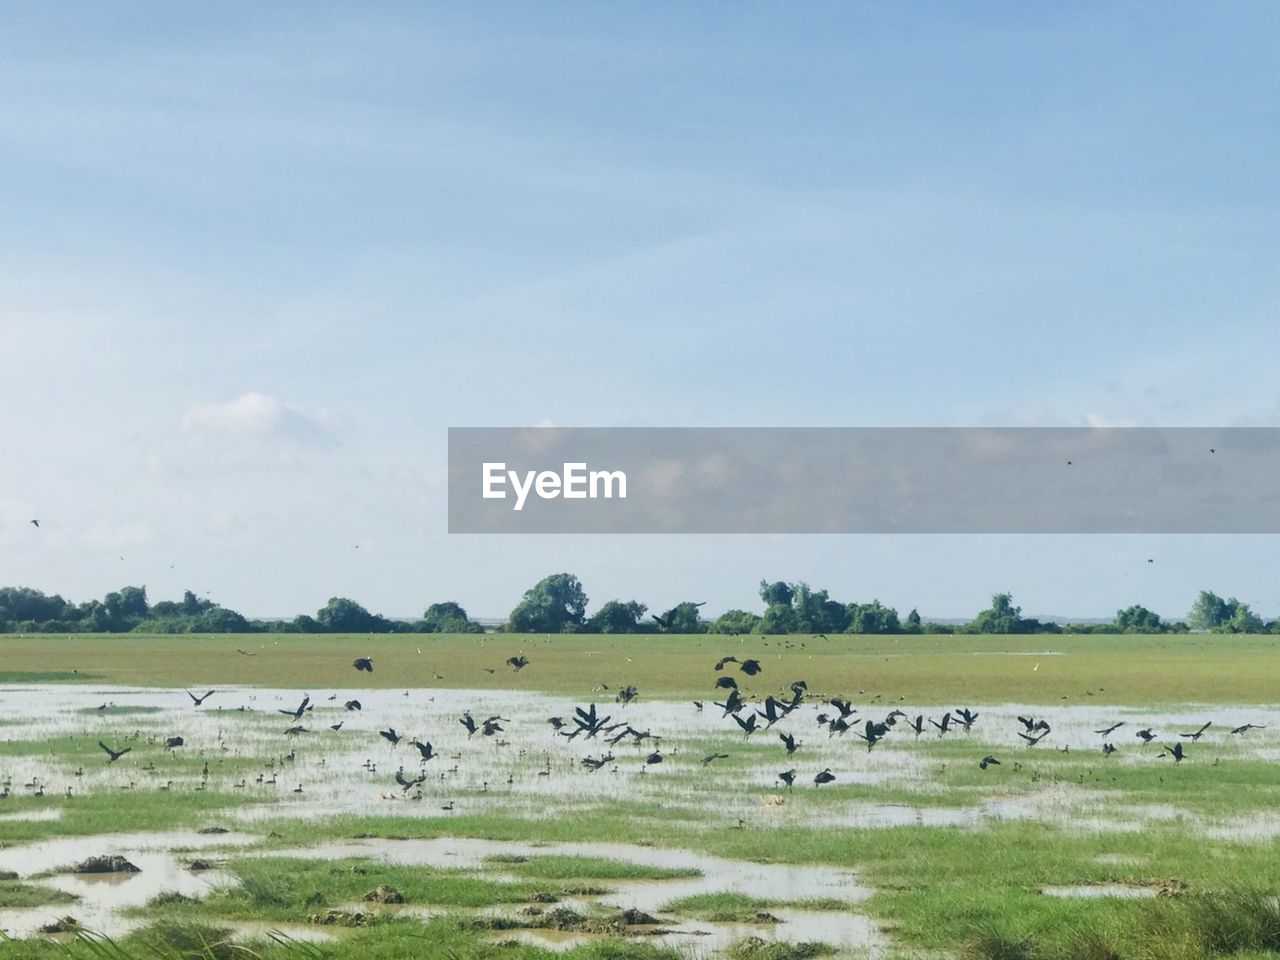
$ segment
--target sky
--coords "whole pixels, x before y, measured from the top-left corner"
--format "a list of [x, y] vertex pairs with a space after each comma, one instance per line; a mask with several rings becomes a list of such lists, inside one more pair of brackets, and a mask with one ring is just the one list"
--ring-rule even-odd
[[759, 579], [804, 580], [844, 600], [879, 600], [939, 618], [971, 615], [1004, 589], [1029, 613], [1105, 616], [1134, 601], [1179, 616], [1206, 587], [1280, 615], [1276, 537], [664, 537], [448, 536], [444, 496], [448, 426], [1279, 425], [1280, 269], [1280, 8], [1268, 3], [871, 4], [164, 4], [5, 4], [0, 33], [0, 579], [85, 601], [125, 584], [146, 585], [153, 602], [191, 589], [252, 616], [293, 616], [343, 594], [389, 616], [414, 616], [433, 601], [458, 600], [475, 616], [500, 617], [545, 573], [576, 572], [593, 601], [638, 598], [658, 610], [685, 599], [757, 610]]

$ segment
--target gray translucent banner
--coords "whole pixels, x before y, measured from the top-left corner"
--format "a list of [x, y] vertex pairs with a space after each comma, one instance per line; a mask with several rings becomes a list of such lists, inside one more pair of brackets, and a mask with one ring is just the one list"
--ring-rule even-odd
[[460, 533], [1280, 533], [1280, 428], [452, 428], [449, 432], [449, 531]]

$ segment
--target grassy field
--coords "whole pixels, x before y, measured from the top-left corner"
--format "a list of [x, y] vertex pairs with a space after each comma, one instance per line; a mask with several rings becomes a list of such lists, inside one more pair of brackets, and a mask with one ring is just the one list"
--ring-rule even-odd
[[[767, 669], [753, 686], [763, 693], [804, 677], [824, 689], [865, 696], [902, 697], [913, 703], [1020, 702], [1207, 703], [1270, 703], [1280, 689], [1280, 638], [1263, 635], [1181, 635], [887, 636], [777, 637], [578, 635], [154, 635], [2, 635], [0, 683], [87, 682], [158, 686], [251, 684], [276, 687], [413, 688], [530, 690], [584, 697], [600, 685], [635, 684], [647, 696], [671, 698], [706, 695], [708, 664], [726, 654], [760, 659]], [[373, 656], [374, 673], [356, 673], [350, 666], [355, 656]], [[505, 665], [506, 657], [523, 653], [532, 663], [518, 674]]]
[[[82, 931], [0, 941], [0, 958], [393, 960], [407, 956], [473, 960], [799, 960], [820, 955], [885, 960], [1259, 960], [1280, 957], [1280, 711], [1280, 644], [1265, 636], [842, 637], [314, 636], [154, 637], [3, 637], [0, 688], [0, 863], [21, 875], [0, 881], [0, 930], [34, 912], [88, 917]], [[851, 696], [862, 717], [882, 717], [899, 702], [932, 714], [967, 703], [981, 710], [973, 731], [916, 738], [900, 726], [872, 752], [854, 736], [830, 738], [813, 720], [825, 709], [818, 692]], [[729, 674], [757, 700], [803, 677], [816, 696], [785, 724], [803, 743], [791, 758], [772, 731], [748, 737], [711, 705], [714, 678]], [[658, 738], [631, 746], [558, 738], [544, 719], [591, 701]], [[126, 851], [159, 844], [138, 878], [108, 889], [67, 878], [66, 861], [110, 849], [120, 835]], [[632, 897], [668, 925], [715, 927], [716, 937], [655, 937], [617, 912]], [[384, 726], [433, 739], [441, 756], [429, 763], [377, 736]], [[108, 940], [91, 934], [100, 890], [143, 891], [101, 917], [119, 925]], [[501, 737], [468, 736], [456, 720], [464, 708], [507, 716]], [[1032, 750], [1016, 736], [1018, 711], [1053, 720], [1053, 738]], [[283, 733], [302, 688], [317, 701], [298, 737]], [[761, 659], [760, 676], [712, 669], [724, 654]], [[179, 688], [241, 688], [196, 710]], [[1121, 720], [1117, 755], [1104, 757], [1096, 728]], [[391, 779], [396, 770], [430, 774], [413, 796]], [[406, 903], [370, 908], [366, 895], [391, 886]], [[617, 752], [605, 772], [586, 773], [581, 757]], [[612, 694], [630, 682], [642, 696], [623, 713]], [[187, 866], [198, 858], [221, 879], [205, 888]], [[132, 748], [122, 760], [107, 765], [98, 740]], [[1173, 742], [1184, 742], [1189, 757], [1178, 765], [1160, 753]], [[774, 777], [788, 765], [802, 770], [793, 792]], [[1144, 747], [1133, 732], [1154, 725], [1162, 739]], [[837, 782], [815, 789], [812, 774], [833, 767]], [[373, 656], [373, 676], [351, 669], [354, 656]], [[226, 842], [194, 832], [212, 826], [232, 830]], [[531, 663], [516, 674], [503, 661], [522, 652]], [[1182, 737], [1210, 719], [1215, 724], [1200, 741]], [[342, 709], [347, 693], [364, 698], [359, 714]], [[1265, 725], [1242, 736], [1229, 731], [1247, 719]], [[183, 749], [163, 747], [175, 731], [187, 737]]]

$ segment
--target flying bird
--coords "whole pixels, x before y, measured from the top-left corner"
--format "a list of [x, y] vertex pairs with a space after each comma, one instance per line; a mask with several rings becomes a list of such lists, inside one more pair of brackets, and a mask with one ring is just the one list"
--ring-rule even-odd
[[1146, 743], [1150, 743], [1157, 738], [1151, 728], [1146, 728], [1136, 733], [1136, 737], [1142, 739]]
[[1251, 730], [1258, 729], [1266, 729], [1266, 725], [1258, 725], [1250, 723], [1245, 724], [1231, 729], [1231, 733], [1235, 735], [1241, 735], [1246, 733]]
[[1171, 756], [1174, 760], [1175, 764], [1180, 763], [1186, 756], [1181, 742], [1175, 742], [1172, 748], [1166, 747], [1164, 752], [1160, 753], [1160, 757]]
[[985, 755], [979, 763], [980, 769], [985, 770], [989, 768], [987, 767], [1001, 765], [999, 760], [990, 755]]
[[130, 752], [132, 748], [127, 747], [117, 751], [108, 746], [103, 742], [99, 740], [98, 744], [101, 749], [107, 753], [108, 757], [107, 763], [112, 764], [126, 754]]
[[200, 707], [208, 698], [214, 694], [214, 690], [207, 691], [203, 696], [197, 697], [188, 690], [187, 693], [193, 702], [195, 707]]
[[794, 769], [780, 772], [777, 777], [787, 786], [788, 790], [792, 789], [796, 773]]
[[1095, 733], [1105, 737], [1109, 736], [1116, 730], [1125, 725], [1124, 720], [1113, 724], [1102, 729], [1093, 731]]
[[391, 743], [393, 746], [398, 745], [402, 738], [394, 729], [389, 727], [386, 731], [379, 731], [379, 735]]
[[354, 660], [352, 666], [358, 671], [373, 673], [373, 661], [372, 657], [361, 657]]
[[514, 672], [518, 673], [523, 668], [528, 665], [529, 661], [524, 655], [510, 657], [506, 660], [506, 664], [512, 667]]
[[834, 781], [836, 779], [828, 767], [816, 775], [814, 779], [815, 786], [820, 786]]
[[423, 762], [428, 761], [439, 755], [433, 751], [432, 743], [414, 739], [413, 744], [418, 750], [421, 756]]
[[1212, 725], [1212, 720], [1204, 724], [1197, 730], [1191, 733], [1183, 733], [1179, 735], [1180, 737], [1194, 741], [1198, 741], [1203, 735], [1206, 730]]

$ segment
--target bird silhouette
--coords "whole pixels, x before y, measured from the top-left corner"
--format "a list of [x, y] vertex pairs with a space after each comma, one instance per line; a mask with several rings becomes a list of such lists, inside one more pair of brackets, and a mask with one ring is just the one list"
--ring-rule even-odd
[[734, 714], [734, 720], [744, 732], [747, 739], [757, 728], [758, 715], [752, 712], [745, 721], [741, 716]]
[[290, 716], [297, 721], [310, 709], [310, 698], [307, 694], [299, 704], [298, 707], [292, 710], [280, 709], [276, 711], [286, 716]]
[[519, 673], [523, 668], [529, 664], [529, 660], [523, 655], [508, 657], [505, 663], [513, 668], [513, 672]]
[[362, 709], [362, 705], [360, 701], [356, 699], [345, 701], [344, 706], [347, 711], [359, 711]]
[[820, 786], [834, 781], [836, 778], [831, 772], [829, 768], [822, 771], [815, 776], [814, 781], [815, 786]]
[[739, 665], [739, 669], [749, 676], [754, 676], [760, 673], [763, 669], [759, 661], [755, 659], [745, 659]]
[[794, 783], [796, 772], [794, 769], [779, 772], [778, 777], [786, 786], [788, 790], [792, 789]]
[[413, 744], [418, 750], [421, 756], [423, 762], [428, 761], [439, 755], [433, 751], [432, 743], [414, 739]]
[[703, 765], [709, 764], [717, 760], [724, 759], [729, 759], [730, 755], [721, 753], [714, 753], [704, 757], [702, 760]]
[[167, 738], [166, 739], [164, 745], [166, 750], [171, 750], [175, 748], [183, 746], [185, 742], [183, 736], [172, 736]]
[[373, 661], [372, 657], [359, 657], [353, 661], [353, 666], [357, 671], [373, 673]]
[[1093, 731], [1095, 733], [1105, 737], [1109, 736], [1125, 724], [1124, 720], [1113, 724], [1102, 729]]
[[120, 750], [114, 750], [103, 742], [99, 740], [98, 745], [108, 756], [107, 764], [111, 764], [130, 752], [132, 748], [127, 747]]
[[1212, 725], [1212, 720], [1204, 724], [1196, 731], [1189, 733], [1180, 733], [1180, 737], [1194, 741], [1198, 741], [1203, 735], [1208, 728]]
[[736, 656], [726, 656], [721, 658], [715, 663], [715, 671], [721, 671], [727, 663], [738, 663]]
[[393, 746], [398, 745], [402, 738], [394, 729], [389, 727], [386, 731], [379, 731], [379, 735], [392, 744]]
[[187, 689], [187, 694], [193, 702], [194, 706], [198, 708], [210, 697], [216, 692], [213, 690], [208, 690], [204, 695], [197, 697], [188, 690]]
[[791, 755], [795, 753], [797, 749], [797, 744], [795, 740], [794, 735], [786, 733], [780, 733], [779, 737], [785, 747], [787, 754]]
[[1266, 725], [1258, 725], [1250, 723], [1246, 723], [1246, 724], [1233, 728], [1230, 732], [1235, 735], [1242, 735], [1251, 730], [1258, 729], [1266, 729]]
[[1142, 739], [1146, 743], [1150, 743], [1158, 737], [1156, 735], [1151, 728], [1146, 728], [1136, 732], [1136, 737]]
[[980, 769], [985, 770], [992, 766], [996, 766], [1000, 765], [1000, 761], [993, 756], [988, 754], [981, 759], [979, 763]]
[[1164, 751], [1160, 754], [1160, 757], [1169, 756], [1174, 759], [1175, 764], [1180, 763], [1186, 756], [1181, 742], [1175, 742], [1172, 747], [1166, 747]]

